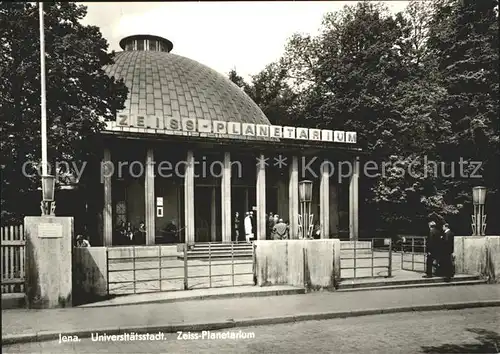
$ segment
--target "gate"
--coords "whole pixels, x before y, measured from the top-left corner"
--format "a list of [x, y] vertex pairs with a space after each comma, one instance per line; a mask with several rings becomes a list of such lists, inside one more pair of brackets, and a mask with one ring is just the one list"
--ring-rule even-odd
[[401, 269], [411, 271], [419, 272], [424, 273], [425, 271], [427, 257], [426, 252], [426, 237], [411, 236], [413, 237], [402, 237], [400, 245], [401, 259]]
[[373, 238], [359, 241], [341, 241], [341, 253], [340, 257], [341, 279], [354, 279], [365, 278], [388, 277], [392, 277], [392, 240], [389, 238]]
[[[142, 293], [187, 290], [220, 287], [255, 285], [253, 276], [254, 252], [244, 259], [240, 258], [237, 250], [238, 246], [233, 243], [221, 244], [208, 243], [191, 246], [179, 245], [182, 250], [179, 254], [176, 249], [171, 246], [149, 246], [107, 247], [108, 295], [137, 294]], [[197, 253], [193, 253], [194, 247], [199, 248]]]

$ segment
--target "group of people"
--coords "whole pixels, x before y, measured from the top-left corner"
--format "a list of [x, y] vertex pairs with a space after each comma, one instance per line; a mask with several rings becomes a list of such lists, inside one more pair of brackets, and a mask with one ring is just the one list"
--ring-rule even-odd
[[267, 232], [268, 238], [275, 240], [289, 239], [289, 225], [284, 222], [282, 218], [280, 218], [278, 214], [274, 214], [274, 216], [272, 212], [269, 214]]
[[438, 276], [442, 276], [450, 280], [454, 274], [454, 264], [453, 260], [454, 246], [454, 234], [450, 228], [449, 224], [445, 223], [440, 227], [438, 225], [435, 221], [429, 221], [429, 228], [430, 230], [427, 245], [426, 275], [424, 277], [430, 278], [434, 275]]
[[140, 245], [145, 244], [145, 237], [146, 233], [145, 222], [141, 221], [138, 228], [133, 227], [131, 223], [122, 221], [116, 228], [116, 232], [118, 239], [118, 244], [129, 245]]
[[[235, 214], [233, 225], [234, 237], [235, 241], [240, 241], [240, 235], [242, 231], [245, 236], [245, 242], [250, 243], [252, 239], [255, 239], [256, 223], [254, 213], [253, 211], [247, 211], [245, 215], [243, 222], [243, 231], [241, 230], [240, 215], [238, 211]], [[278, 214], [269, 213], [269, 216], [267, 226], [267, 232], [266, 239], [272, 239], [276, 240], [281, 239], [289, 239], [289, 226], [284, 221]]]
[[77, 234], [75, 245], [77, 247], [91, 247], [89, 240], [88, 241], [88, 236], [80, 234], [78, 236]]

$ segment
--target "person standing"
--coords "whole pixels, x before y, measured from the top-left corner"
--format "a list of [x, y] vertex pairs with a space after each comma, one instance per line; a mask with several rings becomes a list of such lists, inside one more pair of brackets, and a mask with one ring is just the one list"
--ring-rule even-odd
[[272, 239], [273, 234], [272, 236], [274, 225], [275, 227], [274, 217], [272, 212], [270, 212], [269, 215], [268, 219], [267, 232], [267, 239]]
[[235, 212], [234, 225], [234, 233], [235, 241], [238, 242], [239, 240], [240, 227], [240, 223], [239, 212]]
[[445, 223], [443, 226], [443, 231], [444, 233], [442, 245], [442, 252], [440, 262], [441, 267], [443, 276], [448, 280], [452, 278], [454, 274], [453, 254], [454, 252], [454, 232], [450, 229], [449, 224]]
[[288, 239], [288, 225], [283, 222], [283, 219], [279, 219], [275, 226], [273, 228], [273, 239], [276, 240], [281, 240]]
[[440, 243], [441, 234], [437, 227], [436, 222], [430, 220], [429, 224], [429, 235], [427, 243], [426, 256], [427, 257], [426, 262], [426, 275], [424, 275], [424, 278], [432, 278], [433, 274], [433, 267], [434, 261], [439, 261], [438, 255]]
[[250, 238], [253, 238], [253, 230], [251, 216], [250, 212], [247, 212], [244, 221], [244, 225], [246, 242], [249, 243], [250, 243]]
[[252, 227], [252, 233], [256, 235], [257, 233], [256, 223], [256, 219], [254, 215], [254, 211], [252, 210], [248, 213], [250, 213], [250, 219]]

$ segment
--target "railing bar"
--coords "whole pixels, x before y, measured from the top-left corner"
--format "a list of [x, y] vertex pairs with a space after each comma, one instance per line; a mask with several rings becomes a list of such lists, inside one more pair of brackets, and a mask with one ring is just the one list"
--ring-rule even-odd
[[372, 240], [372, 244], [371, 261], [371, 275], [373, 278], [374, 274], [374, 255], [373, 246], [373, 242]]
[[234, 255], [233, 244], [231, 241], [231, 264], [232, 280], [232, 285], [234, 288]]
[[108, 296], [110, 294], [109, 287], [110, 282], [109, 281], [110, 277], [109, 260], [109, 250], [110, 249], [106, 248], [106, 255], [107, 261], [106, 259], [107, 269], [107, 280], [108, 278], [107, 287], [107, 292]]
[[135, 266], [136, 267], [135, 261], [135, 257], [136, 253], [135, 250], [135, 246], [133, 246], [133, 257], [134, 255], [133, 264], [133, 273], [134, 289], [134, 294], [136, 294], [136, 282], [135, 284], [136, 278]]
[[415, 256], [414, 249], [414, 240], [412, 237], [412, 271], [414, 271], [414, 254]]
[[212, 281], [211, 272], [212, 271], [211, 266], [211, 243], [209, 243], [209, 251], [208, 249], [209, 255], [209, 286], [211, 289], [212, 285]]
[[158, 246], [158, 253], [159, 259], [158, 258], [159, 265], [159, 269], [158, 267], [159, 273], [159, 285], [160, 293], [162, 290], [162, 261], [161, 246]]
[[356, 259], [357, 255], [356, 251], [357, 245], [356, 239], [354, 242], [354, 277], [356, 280], [356, 262], [357, 264]]

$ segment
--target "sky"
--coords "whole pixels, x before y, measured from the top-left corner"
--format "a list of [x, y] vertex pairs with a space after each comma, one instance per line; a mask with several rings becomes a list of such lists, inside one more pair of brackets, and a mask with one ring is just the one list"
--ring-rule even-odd
[[[239, 2], [139, 2], [87, 2], [82, 4], [88, 7], [88, 13], [82, 23], [100, 27], [102, 34], [108, 41], [110, 50], [120, 51], [119, 40], [126, 36], [136, 34], [148, 34], [157, 35], [168, 39], [174, 43], [173, 53], [193, 59], [214, 69], [225, 75], [233, 68], [246, 79], [262, 70], [268, 64], [280, 58], [283, 53], [288, 38], [295, 33], [317, 35], [324, 13], [337, 11], [347, 4], [355, 5], [356, 1], [323, 1], [285, 2], [278, 1], [260, 2]], [[403, 11], [409, 1], [382, 1], [393, 12]]]

